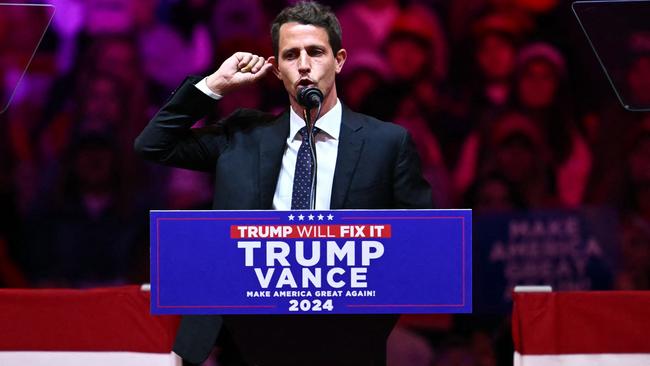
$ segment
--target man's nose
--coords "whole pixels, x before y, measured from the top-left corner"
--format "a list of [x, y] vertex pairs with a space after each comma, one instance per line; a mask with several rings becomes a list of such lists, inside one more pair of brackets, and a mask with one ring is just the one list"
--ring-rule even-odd
[[310, 61], [309, 56], [306, 51], [302, 51], [300, 54], [298, 62], [298, 69], [301, 74], [304, 73], [309, 73], [310, 71]]

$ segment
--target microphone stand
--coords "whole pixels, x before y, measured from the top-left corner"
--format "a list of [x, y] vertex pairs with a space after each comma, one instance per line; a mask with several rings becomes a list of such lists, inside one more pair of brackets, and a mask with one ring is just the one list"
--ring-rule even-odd
[[314, 121], [311, 121], [311, 108], [307, 107], [304, 110], [304, 115], [308, 133], [308, 143], [310, 148], [312, 169], [311, 172], [311, 184], [310, 199], [309, 210], [315, 210], [316, 206], [317, 168], [317, 160], [314, 136], [313, 132], [315, 125], [315, 121], [319, 118], [321, 111], [322, 105], [320, 101], [318, 104], [317, 111]]

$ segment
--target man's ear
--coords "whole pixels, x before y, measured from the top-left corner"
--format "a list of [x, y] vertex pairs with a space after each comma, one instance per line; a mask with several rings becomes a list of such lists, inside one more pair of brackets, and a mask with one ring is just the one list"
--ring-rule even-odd
[[269, 62], [273, 65], [273, 72], [277, 78], [281, 80], [282, 78], [281, 72], [279, 70], [277, 60], [274, 56], [270, 56], [267, 60]]
[[347, 58], [347, 52], [345, 49], [341, 49], [336, 53], [335, 57], [337, 65], [336, 70], [336, 74], [340, 73]]

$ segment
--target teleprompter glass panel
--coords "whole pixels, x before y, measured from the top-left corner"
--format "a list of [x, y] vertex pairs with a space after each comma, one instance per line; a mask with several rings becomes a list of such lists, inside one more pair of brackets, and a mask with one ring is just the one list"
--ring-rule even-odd
[[0, 113], [4, 112], [9, 106], [18, 86], [24, 75], [54, 15], [54, 7], [46, 4], [18, 4], [0, 3]]
[[632, 0], [628, 1], [579, 1], [572, 4], [573, 10], [612, 86], [623, 107], [632, 111], [641, 111], [650, 110], [650, 0]]

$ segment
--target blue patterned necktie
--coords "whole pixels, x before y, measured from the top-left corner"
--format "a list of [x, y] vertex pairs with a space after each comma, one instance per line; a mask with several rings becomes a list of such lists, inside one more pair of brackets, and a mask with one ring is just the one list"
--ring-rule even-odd
[[[295, 167], [293, 187], [291, 206], [291, 210], [302, 210], [309, 209], [310, 205], [312, 169], [311, 152], [308, 140], [308, 131], [306, 127], [302, 127], [299, 132], [302, 137], [302, 142], [298, 151], [296, 163]], [[314, 138], [320, 131], [320, 129], [314, 127], [313, 134]]]

